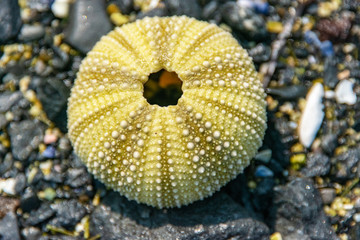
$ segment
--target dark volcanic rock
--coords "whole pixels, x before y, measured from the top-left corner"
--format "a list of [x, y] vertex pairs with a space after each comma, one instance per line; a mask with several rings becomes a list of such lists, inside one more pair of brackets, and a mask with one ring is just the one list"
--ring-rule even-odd
[[20, 122], [13, 122], [9, 124], [8, 132], [10, 136], [12, 153], [15, 159], [22, 160], [26, 160], [34, 149], [37, 149], [42, 140], [44, 132], [44, 125], [37, 120], [25, 120]]
[[20, 8], [18, 4], [18, 1], [10, 0], [1, 0], [0, 3], [0, 44], [7, 43], [10, 39], [14, 38], [20, 29], [22, 23], [21, 21], [20, 12]]
[[179, 209], [160, 210], [130, 202], [118, 194], [113, 192], [104, 198], [103, 205], [98, 206], [91, 215], [90, 224], [91, 235], [99, 234], [104, 239], [124, 239], [128, 238], [135, 239], [233, 239], [255, 239], [260, 240], [269, 238], [269, 230], [266, 225], [252, 218], [247, 210], [233, 201], [228, 195], [220, 192], [209, 198]]
[[50, 224], [54, 226], [61, 227], [68, 229], [74, 229], [75, 225], [80, 222], [81, 219], [85, 216], [86, 212], [86, 208], [76, 200], [74, 199], [67, 201], [67, 200], [56, 203], [50, 207], [56, 211], [56, 217], [50, 221]]
[[66, 87], [62, 80], [57, 79], [53, 79], [47, 78], [48, 79], [43, 79], [39, 85], [36, 90], [37, 92], [37, 96], [41, 102], [44, 110], [48, 118], [56, 124], [62, 132], [66, 132], [67, 126], [67, 100], [70, 95], [70, 88]]
[[307, 179], [298, 178], [284, 186], [279, 186], [274, 188], [274, 204], [271, 215], [275, 218], [274, 225], [274, 229], [276, 232], [280, 232], [284, 240], [303, 239], [326, 239], [328, 240], [337, 239], [337, 237], [322, 209], [322, 201], [319, 193], [312, 182]]
[[95, 44], [100, 38], [102, 36], [109, 32], [112, 28], [112, 26], [105, 10], [105, 0], [77, 0], [71, 7], [69, 17], [69, 24], [64, 31], [65, 37], [65, 41], [83, 53], [87, 53]]
[[302, 174], [308, 177], [323, 176], [329, 173], [331, 165], [330, 164], [330, 158], [324, 154], [322, 153], [312, 153], [314, 154], [309, 154], [307, 160], [306, 167], [301, 170]]

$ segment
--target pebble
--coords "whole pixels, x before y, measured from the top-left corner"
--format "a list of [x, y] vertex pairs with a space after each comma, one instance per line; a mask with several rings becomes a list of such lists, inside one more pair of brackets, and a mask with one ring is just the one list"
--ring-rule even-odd
[[36, 209], [40, 206], [41, 203], [39, 199], [32, 188], [28, 187], [27, 187], [24, 192], [24, 193], [20, 195], [20, 206], [23, 212], [30, 212], [31, 210]]
[[0, 219], [1, 219], [9, 212], [15, 212], [19, 205], [19, 203], [18, 199], [11, 197], [5, 197], [1, 195], [0, 198]]
[[25, 239], [26, 240], [36, 240], [41, 239], [42, 233], [40, 229], [36, 227], [30, 226], [31, 227], [26, 227], [22, 229], [21, 234]]
[[12, 92], [8, 91], [6, 91], [1, 93], [0, 94], [0, 113], [4, 113], [8, 111], [22, 99], [23, 97], [22, 93], [19, 91]]
[[324, 106], [322, 100], [324, 96], [324, 89], [322, 83], [315, 83], [311, 88], [308, 93], [306, 99], [306, 103], [305, 108], [302, 113], [299, 125], [299, 129], [298, 132], [300, 141], [306, 148], [310, 147], [315, 138], [324, 118], [324, 110], [323, 112]]
[[18, 1], [10, 0], [1, 0], [0, 3], [0, 44], [4, 44], [10, 42], [8, 41], [14, 38], [15, 38], [21, 27], [22, 23], [20, 15], [20, 8], [18, 4]]
[[277, 96], [281, 99], [286, 100], [300, 99], [298, 98], [303, 97], [306, 95], [306, 87], [302, 85], [292, 85], [288, 86], [283, 86], [275, 88], [270, 87], [266, 89], [268, 94]]
[[65, 200], [58, 203], [51, 204], [51, 208], [56, 211], [56, 216], [49, 223], [50, 225], [58, 227], [61, 227], [69, 230], [74, 229], [75, 225], [80, 222], [80, 221], [87, 213], [86, 208], [80, 203], [77, 200], [74, 199], [70, 200]]
[[339, 81], [338, 77], [337, 76], [338, 71], [337, 67], [337, 63], [338, 63], [337, 59], [333, 57], [329, 57], [325, 58], [323, 77], [325, 86], [327, 86], [332, 89], [335, 88], [335, 87]]
[[12, 195], [16, 195], [16, 191], [15, 189], [16, 183], [16, 179], [14, 178], [9, 178], [7, 179], [1, 179], [0, 182], [0, 192], [5, 192], [7, 194]]
[[318, 152], [314, 153], [308, 154], [306, 163], [306, 167], [301, 170], [302, 174], [308, 177], [323, 176], [328, 174], [330, 170], [331, 165], [330, 164], [330, 158], [324, 154], [320, 153], [321, 152]]
[[56, 154], [56, 150], [54, 146], [47, 146], [47, 148], [43, 151], [41, 155], [42, 155], [42, 157], [46, 158], [51, 159], [55, 158]]
[[178, 15], [176, 16], [184, 15], [200, 19], [201, 15], [201, 9], [199, 5], [198, 1], [188, 0], [165, 0], [162, 2], [164, 2], [168, 10], [171, 15]]
[[256, 168], [254, 173], [255, 177], [265, 178], [268, 177], [273, 177], [274, 175], [274, 173], [267, 167], [263, 165], [261, 165]]
[[128, 15], [129, 14], [133, 11], [133, 0], [113, 0], [112, 3], [113, 3], [120, 9], [121, 13]]
[[50, 144], [55, 143], [58, 139], [58, 137], [56, 133], [50, 131], [50, 132], [47, 131], [44, 137], [44, 143], [46, 144]]
[[30, 212], [29, 217], [25, 220], [26, 224], [30, 226], [34, 226], [39, 224], [49, 219], [55, 215], [55, 210], [53, 209], [52, 208], [49, 203], [42, 203], [40, 207], [38, 209], [34, 209], [34, 210]]
[[1, 240], [21, 240], [20, 236], [18, 223], [16, 214], [13, 212], [8, 212], [0, 221], [0, 232]]
[[45, 29], [43, 25], [41, 24], [34, 24], [32, 25], [28, 24], [24, 24], [21, 29], [19, 36], [18, 35], [19, 40], [26, 42], [31, 41], [37, 40], [41, 38], [45, 35]]
[[341, 104], [344, 104], [353, 105], [356, 103], [357, 99], [357, 97], [353, 89], [354, 84], [352, 81], [348, 80], [344, 79], [346, 80], [341, 80], [337, 85], [335, 89], [335, 97], [337, 102]]
[[68, 15], [69, 13], [70, 3], [73, 1], [69, 0], [54, 0], [53, 4], [51, 5], [51, 9], [54, 15], [55, 16], [59, 18], [66, 18]]
[[55, 78], [50, 77], [45, 79], [41, 79], [41, 81], [36, 88], [37, 96], [41, 103], [44, 111], [49, 119], [54, 122], [59, 129], [63, 132], [67, 132], [67, 100], [70, 95], [70, 89], [66, 86], [62, 80]]
[[323, 205], [324, 204], [328, 205], [332, 203], [336, 196], [336, 190], [333, 188], [322, 188], [318, 191], [320, 191], [321, 197], [323, 201]]
[[274, 232], [280, 232], [284, 239], [322, 239], [333, 240], [337, 239], [336, 234], [326, 216], [323, 210], [321, 196], [310, 179], [297, 178], [284, 186], [276, 186], [274, 189], [274, 213], [275, 215]]
[[69, 22], [67, 26], [64, 31], [65, 39], [63, 40], [84, 54], [86, 54], [102, 36], [109, 32], [112, 28], [110, 20], [106, 13], [104, 1], [94, 0], [76, 0], [73, 4], [70, 10], [68, 20]]
[[21, 160], [23, 161], [27, 159], [33, 151], [33, 150], [37, 149], [39, 145], [42, 141], [45, 128], [43, 124], [37, 120], [24, 120], [20, 122], [10, 122], [8, 132], [10, 137], [12, 153], [15, 159]]

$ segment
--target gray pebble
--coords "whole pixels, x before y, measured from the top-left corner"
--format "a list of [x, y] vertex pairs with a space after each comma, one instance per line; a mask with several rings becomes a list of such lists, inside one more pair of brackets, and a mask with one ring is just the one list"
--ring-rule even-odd
[[91, 50], [94, 45], [102, 36], [109, 32], [112, 28], [110, 21], [105, 9], [105, 0], [78, 0], [73, 3], [70, 9], [69, 18], [69, 23], [64, 32], [65, 38], [64, 40], [72, 46], [84, 54]]
[[331, 188], [323, 188], [319, 190], [324, 204], [331, 204], [335, 198], [336, 197], [336, 193], [335, 189]]
[[17, 103], [23, 98], [23, 94], [19, 91], [12, 92], [8, 91], [7, 91], [0, 93], [0, 113], [3, 113], [8, 111], [13, 106]]
[[27, 159], [30, 155], [33, 150], [37, 149], [43, 138], [45, 128], [43, 123], [42, 123], [37, 120], [24, 120], [20, 122], [12, 122], [9, 124], [8, 131], [10, 137], [12, 153], [15, 159], [21, 160], [23, 161]]
[[45, 35], [45, 30], [44, 26], [40, 24], [32, 25], [28, 24], [24, 24], [21, 29], [19, 36], [18, 35], [19, 40], [26, 42], [29, 41], [37, 40], [41, 38]]
[[14, 38], [19, 31], [22, 23], [20, 13], [20, 8], [18, 4], [18, 1], [10, 0], [1, 0], [0, 3], [0, 44], [4, 44], [10, 42], [8, 41]]
[[0, 232], [1, 240], [19, 240], [21, 239], [20, 236], [18, 224], [17, 217], [15, 213], [10, 211], [0, 220]]

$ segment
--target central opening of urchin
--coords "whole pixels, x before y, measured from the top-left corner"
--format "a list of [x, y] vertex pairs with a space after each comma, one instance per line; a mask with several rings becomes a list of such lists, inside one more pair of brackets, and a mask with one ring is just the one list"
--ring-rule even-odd
[[182, 82], [178, 76], [175, 72], [171, 72], [161, 69], [160, 71], [150, 74], [148, 81], [144, 85], [144, 91], [143, 95], [146, 99], [149, 104], [156, 104], [160, 106], [164, 107], [177, 104], [179, 100], [183, 93], [181, 89], [182, 85]]

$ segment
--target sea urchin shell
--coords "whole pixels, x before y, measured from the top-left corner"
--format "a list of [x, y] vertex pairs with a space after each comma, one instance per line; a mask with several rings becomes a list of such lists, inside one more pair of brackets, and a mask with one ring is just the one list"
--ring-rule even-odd
[[[85, 163], [90, 171], [101, 181], [128, 198], [159, 208], [181, 206], [211, 195], [220, 188], [243, 171], [261, 144], [266, 126], [264, 91], [250, 58], [246, 52], [229, 33], [212, 24], [185, 17], [154, 17], [136, 21], [116, 29], [101, 39], [83, 61], [69, 100], [68, 115], [69, 136], [78, 155]], [[143, 96], [143, 86], [149, 75], [162, 69], [177, 73], [183, 83], [182, 88], [183, 94], [176, 105], [163, 107], [149, 104]]]

